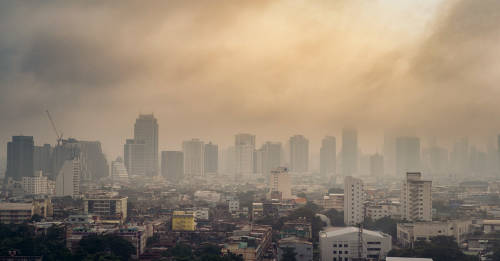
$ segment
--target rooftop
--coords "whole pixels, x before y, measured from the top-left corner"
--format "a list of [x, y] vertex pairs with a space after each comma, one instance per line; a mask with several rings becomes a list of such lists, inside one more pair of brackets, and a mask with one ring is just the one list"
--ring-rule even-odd
[[[320, 232], [320, 237], [332, 237], [344, 235], [346, 234], [357, 233], [359, 232], [359, 228], [355, 227], [330, 227], [325, 230]], [[364, 229], [363, 232], [364, 234], [379, 237], [381, 238], [390, 236], [381, 232], [368, 230]]]
[[31, 210], [33, 206], [32, 203], [0, 203], [0, 210]]

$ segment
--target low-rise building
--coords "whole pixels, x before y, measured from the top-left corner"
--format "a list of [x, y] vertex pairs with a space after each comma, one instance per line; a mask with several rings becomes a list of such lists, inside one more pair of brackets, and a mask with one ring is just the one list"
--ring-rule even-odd
[[34, 207], [32, 203], [0, 203], [0, 223], [5, 224], [19, 224], [24, 222], [30, 220], [33, 215], [35, 214]]
[[195, 231], [196, 227], [195, 215], [194, 212], [190, 211], [174, 211], [172, 215], [172, 230], [175, 231]]
[[465, 236], [471, 233], [472, 225], [472, 220], [452, 220], [448, 221], [434, 221], [424, 222], [402, 223], [397, 224], [397, 239], [400, 244], [405, 247], [412, 247], [415, 242], [424, 240], [429, 241], [432, 237], [439, 236], [453, 236], [459, 245], [465, 240]]
[[42, 175], [42, 171], [37, 171], [33, 177], [23, 177], [22, 181], [24, 190], [27, 194], [34, 195], [47, 195], [49, 191], [48, 188], [48, 179], [47, 177]]
[[313, 261], [313, 247], [312, 242], [302, 238], [292, 237], [288, 237], [282, 239], [278, 241], [277, 256], [277, 261], [288, 261], [283, 258], [283, 253], [284, 254], [287, 248], [292, 249], [294, 253], [296, 253], [295, 257], [297, 261]]
[[323, 196], [322, 205], [323, 208], [326, 209], [334, 209], [338, 211], [343, 211], [344, 209], [344, 194], [328, 194], [330, 195]]
[[383, 260], [392, 248], [392, 239], [390, 235], [380, 232], [363, 229], [361, 247], [359, 244], [359, 229], [356, 227], [331, 227], [326, 230], [319, 233], [320, 247], [320, 252], [321, 260], [336, 261], [353, 260], [351, 259], [361, 257], [376, 260]]
[[127, 197], [115, 196], [117, 197], [100, 197], [84, 198], [84, 214], [90, 214], [99, 216], [101, 222], [106, 223], [124, 223], [127, 218]]
[[246, 225], [240, 229], [233, 232], [233, 236], [229, 237], [226, 241], [222, 250], [222, 253], [232, 253], [237, 255], [241, 255], [245, 261], [258, 261], [263, 259], [264, 255], [270, 246], [272, 238], [272, 229], [270, 226], [258, 225]]
[[307, 240], [311, 240], [312, 238], [312, 227], [310, 222], [309, 222], [304, 218], [299, 218], [301, 219], [290, 221], [288, 221], [284, 223], [280, 231], [280, 238], [295, 237], [302, 238]]

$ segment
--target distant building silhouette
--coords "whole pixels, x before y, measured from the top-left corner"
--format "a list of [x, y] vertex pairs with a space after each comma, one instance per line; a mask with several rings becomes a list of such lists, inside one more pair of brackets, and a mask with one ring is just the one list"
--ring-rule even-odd
[[146, 174], [145, 157], [145, 142], [141, 140], [127, 139], [124, 148], [124, 163], [129, 175], [132, 176], [143, 176]]
[[238, 176], [248, 176], [254, 172], [254, 162], [255, 140], [255, 135], [247, 134], [245, 133], [235, 134], [235, 171]]
[[50, 144], [45, 144], [42, 146], [35, 146], [34, 149], [34, 170], [37, 171], [42, 171], [42, 172], [45, 176], [49, 176], [53, 173], [52, 166], [52, 152], [53, 150]]
[[162, 151], [161, 169], [162, 175], [167, 181], [175, 183], [181, 181], [184, 175], [184, 155], [182, 151]]
[[420, 139], [416, 137], [398, 137], [396, 141], [396, 165], [397, 175], [406, 175], [407, 172], [419, 172], [421, 169], [421, 165], [420, 152], [421, 154], [420, 145]]
[[290, 158], [290, 171], [292, 172], [301, 173], [308, 172], [309, 168], [309, 140], [302, 135], [296, 135], [289, 138]]
[[204, 176], [204, 143], [199, 139], [191, 139], [193, 140], [184, 141], [182, 145], [184, 156], [184, 177], [188, 178]]
[[326, 176], [332, 176], [336, 174], [336, 138], [332, 136], [325, 136], [327, 137], [323, 138], [320, 150], [320, 171], [321, 175]]
[[24, 177], [30, 177], [34, 176], [34, 143], [33, 136], [13, 136], [12, 141], [8, 142], [7, 147], [7, 166], [6, 173], [5, 177], [20, 181]]
[[342, 161], [342, 176], [350, 176], [356, 174], [358, 171], [358, 138], [357, 131], [353, 129], [342, 129], [342, 149], [341, 153]]
[[381, 154], [377, 153], [370, 156], [370, 175], [373, 177], [382, 177], [384, 174], [384, 158]]
[[134, 139], [137, 141], [144, 141], [144, 159], [145, 169], [146, 175], [151, 176], [156, 176], [158, 173], [159, 164], [158, 157], [158, 135], [159, 127], [156, 119], [153, 114], [140, 114], [135, 123], [134, 128]]
[[273, 170], [277, 168], [281, 165], [282, 153], [282, 144], [279, 142], [267, 142], [262, 145], [260, 149], [256, 151], [254, 158], [255, 158], [255, 173], [263, 174], [264, 176], [268, 176], [271, 172]]
[[204, 145], [204, 172], [207, 173], [217, 173], [218, 171], [218, 145], [210, 143]]
[[112, 161], [111, 166], [111, 177], [113, 181], [113, 183], [128, 183], [129, 179], [128, 172], [126, 168], [122, 158], [118, 157], [115, 161]]

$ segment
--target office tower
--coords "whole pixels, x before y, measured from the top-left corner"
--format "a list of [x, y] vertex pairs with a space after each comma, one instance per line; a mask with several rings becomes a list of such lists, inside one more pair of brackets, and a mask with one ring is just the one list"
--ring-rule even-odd
[[243, 176], [251, 174], [254, 172], [254, 162], [255, 140], [255, 135], [241, 133], [235, 135], [235, 171], [238, 176], [244, 175]]
[[432, 221], [432, 198], [431, 194], [432, 190], [432, 181], [426, 181], [421, 179], [421, 172], [408, 172], [405, 179], [402, 184], [400, 201], [401, 203], [401, 219], [409, 221]]
[[451, 160], [451, 170], [452, 174], [456, 177], [464, 177], [469, 174], [470, 169], [469, 167], [470, 159], [469, 154], [470, 150], [468, 140], [467, 138], [462, 138], [454, 143], [452, 151], [450, 156]]
[[145, 155], [145, 144], [143, 140], [139, 141], [132, 139], [127, 139], [124, 148], [124, 163], [130, 177], [131, 176], [143, 176], [146, 174], [145, 161], [144, 159]]
[[358, 173], [358, 146], [357, 131], [352, 129], [342, 129], [342, 149], [341, 153], [342, 159], [342, 176], [351, 176]]
[[[282, 144], [279, 142], [267, 142], [263, 144], [259, 150], [260, 156], [260, 162], [261, 162], [260, 166], [256, 172], [268, 176], [271, 172], [273, 170], [277, 168], [281, 165], [282, 151]], [[259, 160], [259, 157], [256, 159]]]
[[207, 173], [217, 173], [218, 169], [218, 145], [214, 144], [211, 143], [213, 142], [209, 142], [209, 143], [204, 145], [204, 172]]
[[385, 173], [389, 176], [395, 176], [396, 172], [396, 144], [395, 140], [394, 135], [388, 132], [387, 131], [384, 135], [383, 153], [384, 161], [384, 169]]
[[22, 179], [24, 191], [28, 194], [33, 195], [47, 195], [48, 193], [48, 181], [47, 177], [42, 175], [42, 171], [40, 170], [35, 172], [35, 176], [31, 177], [23, 177]]
[[370, 175], [373, 177], [382, 177], [384, 173], [384, 158], [381, 154], [377, 153], [370, 156]]
[[420, 171], [421, 167], [420, 162], [420, 142], [419, 138], [415, 137], [398, 137], [396, 141], [396, 165], [397, 175], [404, 175], [408, 172], [416, 172]]
[[271, 170], [270, 175], [270, 181], [269, 185], [271, 197], [276, 194], [280, 195], [281, 200], [282, 199], [290, 199], [292, 198], [291, 189], [291, 179], [288, 172], [287, 168], [281, 167]]
[[52, 172], [51, 168], [52, 166], [51, 158], [52, 156], [52, 149], [50, 144], [45, 144], [42, 146], [34, 146], [34, 153], [33, 155], [34, 159], [34, 163], [33, 163], [35, 172], [36, 171], [42, 171], [45, 175], [46, 176], [50, 175]]
[[112, 161], [111, 168], [111, 177], [113, 181], [113, 182], [122, 183], [128, 183], [129, 180], [128, 173], [122, 158], [121, 157], [117, 157], [116, 161]]
[[320, 171], [321, 175], [326, 176], [334, 176], [336, 173], [336, 138], [331, 136], [326, 136], [322, 141], [320, 151]]
[[445, 174], [448, 170], [448, 164], [449, 166], [448, 157], [448, 153], [447, 149], [440, 147], [436, 145], [432, 145], [431, 147], [424, 150], [423, 154], [426, 166], [428, 170], [432, 176], [437, 175], [441, 175]]
[[184, 177], [189, 178], [204, 176], [204, 142], [198, 139], [193, 139], [191, 140], [183, 142], [182, 146], [184, 157]]
[[135, 123], [134, 128], [134, 139], [137, 141], [144, 141], [144, 159], [145, 169], [146, 175], [150, 176], [154, 176], [158, 175], [158, 169], [159, 165], [158, 160], [158, 129], [159, 129], [157, 121], [153, 114], [140, 114]]
[[235, 162], [236, 155], [235, 148], [234, 146], [229, 146], [226, 150], [222, 151], [222, 156], [223, 172], [226, 174], [235, 174], [236, 165]]
[[34, 176], [34, 168], [33, 164], [34, 160], [33, 156], [34, 150], [34, 141], [32, 136], [13, 136], [12, 141], [8, 142], [7, 147], [7, 168], [5, 177], [20, 181], [24, 177], [30, 177]]
[[346, 176], [344, 179], [344, 222], [346, 226], [351, 226], [359, 224], [364, 221], [364, 187], [363, 183], [361, 179], [354, 178], [351, 176]]
[[184, 155], [182, 151], [162, 151], [162, 156], [161, 167], [162, 175], [167, 181], [171, 182], [176, 183], [182, 180], [184, 173]]
[[80, 194], [80, 186], [81, 166], [81, 162], [79, 157], [74, 157], [74, 159], [66, 160], [60, 170], [58, 175], [56, 179], [56, 196], [61, 197], [65, 196], [78, 197]]
[[289, 138], [290, 158], [290, 172], [301, 173], [308, 172], [309, 168], [309, 141], [302, 135], [296, 135]]

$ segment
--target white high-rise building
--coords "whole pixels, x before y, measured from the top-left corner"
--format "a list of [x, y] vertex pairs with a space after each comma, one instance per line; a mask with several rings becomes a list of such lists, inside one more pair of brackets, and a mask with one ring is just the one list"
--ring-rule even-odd
[[136, 120], [134, 127], [134, 140], [139, 141], [143, 141], [145, 145], [144, 150], [144, 159], [145, 169], [146, 175], [150, 176], [154, 176], [158, 175], [159, 164], [158, 147], [158, 133], [159, 129], [157, 121], [153, 114], [149, 114], [145, 115], [141, 114]]
[[288, 168], [280, 167], [276, 169], [271, 171], [270, 176], [270, 184], [269, 182], [270, 192], [272, 196], [273, 192], [277, 192], [281, 194], [281, 198], [284, 199], [290, 199], [292, 198], [291, 187], [291, 179], [287, 169]]
[[80, 193], [80, 183], [81, 167], [80, 160], [77, 156], [74, 159], [65, 161], [56, 179], [56, 196], [64, 196], [79, 197]]
[[204, 142], [199, 139], [194, 139], [183, 142], [182, 146], [184, 157], [184, 175], [186, 178], [199, 177], [204, 175]]
[[111, 175], [113, 182], [123, 183], [127, 183], [128, 181], [128, 173], [123, 162], [122, 158], [118, 157], [115, 161], [112, 161], [111, 168]]
[[36, 195], [47, 195], [48, 193], [48, 179], [47, 177], [42, 175], [42, 171], [35, 171], [35, 176], [31, 177], [23, 177], [23, 186], [24, 190], [27, 194]]
[[254, 162], [255, 140], [255, 135], [241, 133], [236, 135], [235, 136], [235, 171], [238, 176], [247, 176], [254, 173]]
[[292, 172], [301, 173], [308, 172], [309, 168], [309, 140], [302, 135], [295, 135], [289, 139], [290, 157], [290, 171]]
[[344, 222], [346, 226], [351, 226], [356, 225], [364, 221], [364, 185], [362, 180], [355, 178], [351, 176], [344, 177]]
[[358, 138], [357, 131], [353, 129], [342, 129], [342, 149], [341, 153], [342, 165], [342, 176], [349, 176], [354, 175], [358, 173]]
[[408, 172], [405, 179], [402, 184], [400, 201], [401, 203], [401, 219], [411, 221], [432, 221], [432, 181], [421, 180], [421, 173], [417, 172]]

